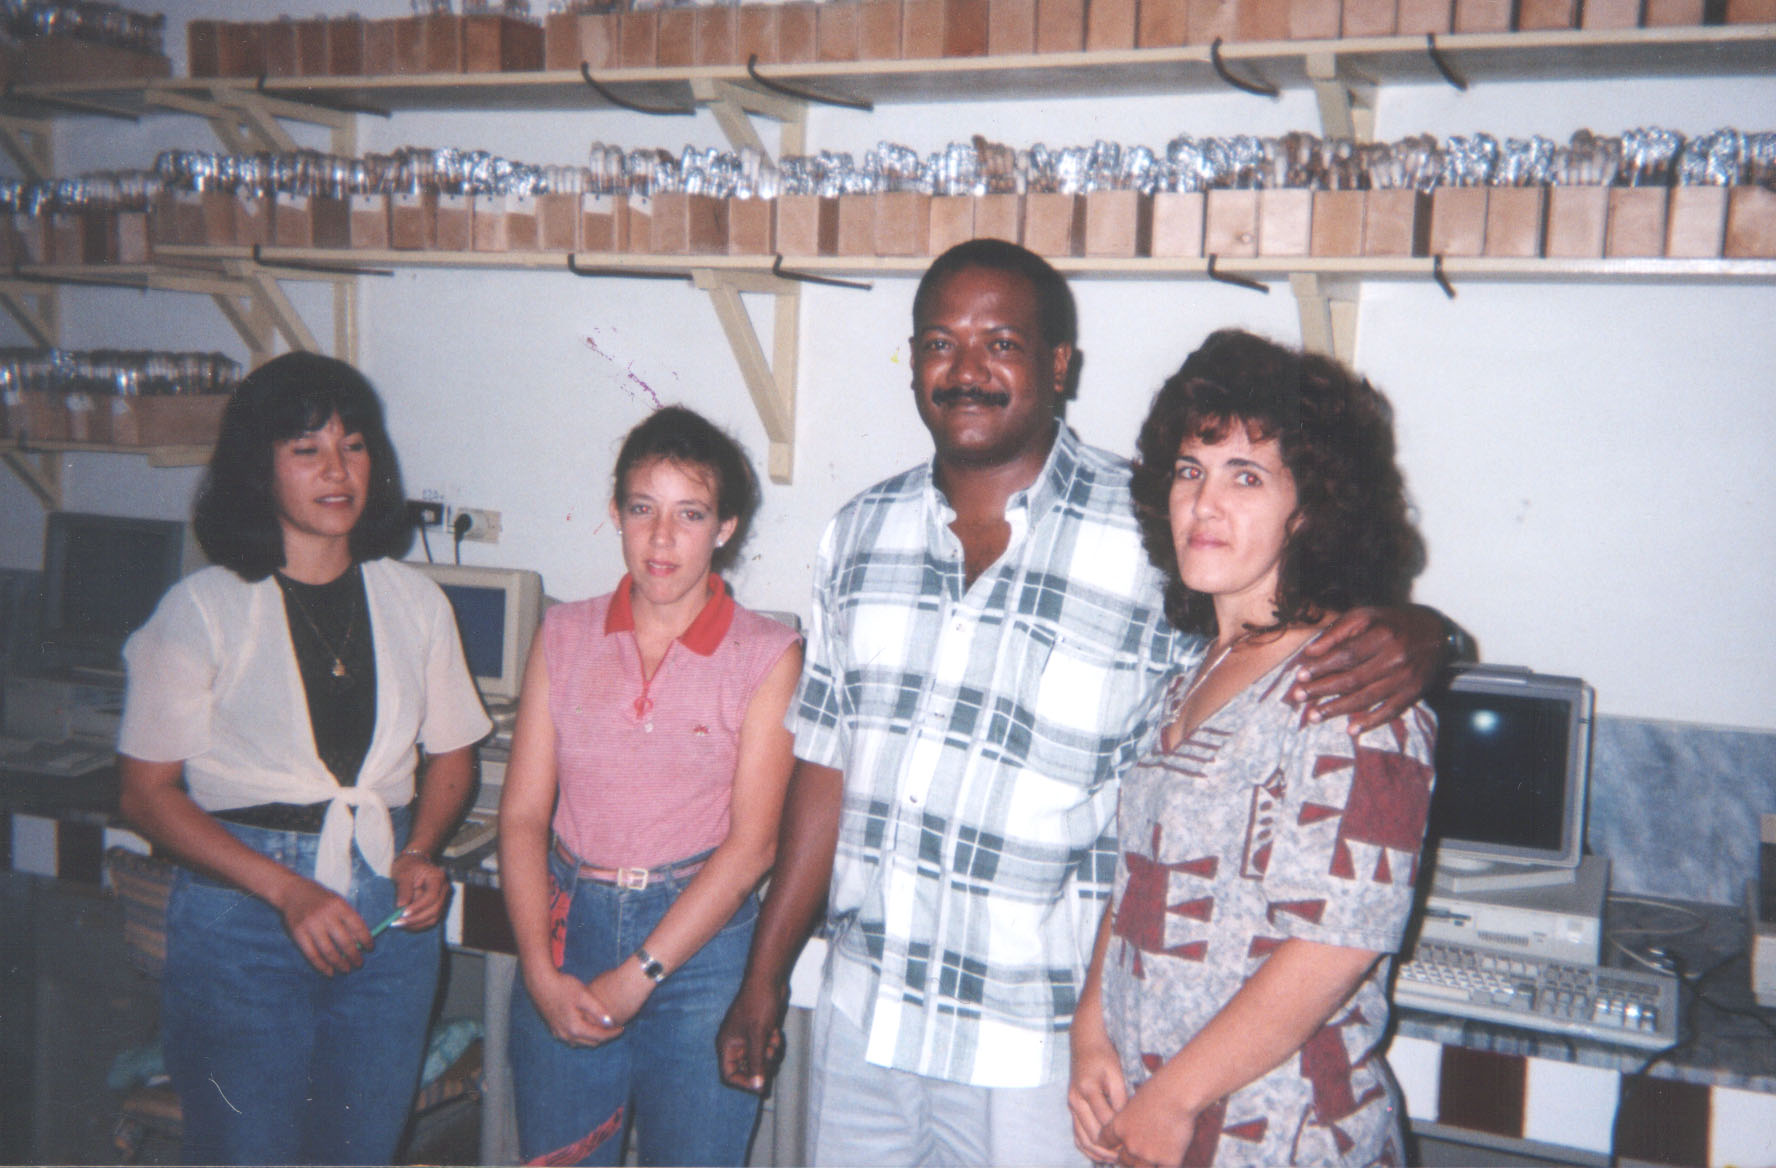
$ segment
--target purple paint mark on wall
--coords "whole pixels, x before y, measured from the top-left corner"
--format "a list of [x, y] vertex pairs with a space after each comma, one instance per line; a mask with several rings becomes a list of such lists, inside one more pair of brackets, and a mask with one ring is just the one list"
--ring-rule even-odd
[[[646, 396], [656, 410], [664, 404], [653, 388], [634, 374], [632, 362], [621, 368], [620, 379], [630, 391], [632, 396], [636, 396], [636, 391]], [[614, 369], [618, 368], [616, 358], [602, 349], [594, 337], [588, 336], [583, 339], [587, 347], [602, 360]]]

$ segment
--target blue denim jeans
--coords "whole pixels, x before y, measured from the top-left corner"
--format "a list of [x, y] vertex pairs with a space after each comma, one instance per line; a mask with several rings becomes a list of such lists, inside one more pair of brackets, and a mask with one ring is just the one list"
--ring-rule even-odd
[[[554, 1038], [519, 979], [513, 989], [510, 1048], [522, 1158], [554, 1164], [614, 1165], [620, 1162], [625, 1130], [633, 1119], [640, 1160], [645, 1165], [742, 1165], [758, 1111], [758, 1098], [720, 1081], [714, 1038], [743, 973], [757, 912], [757, 899], [750, 896], [722, 930], [660, 985], [620, 1036], [596, 1048], [571, 1047]], [[690, 878], [656, 880], [639, 892], [576, 877], [576, 868], [550, 853], [550, 873], [557, 893], [569, 897], [562, 970], [585, 981], [631, 957], [677, 898]]]
[[[314, 969], [295, 946], [276, 909], [250, 894], [190, 871], [181, 871], [168, 902], [167, 960], [163, 984], [163, 1043], [166, 1066], [183, 1107], [184, 1162], [198, 1164], [391, 1164], [419, 1082], [441, 957], [441, 927], [415, 933], [393, 927], [380, 935], [359, 970], [329, 978]], [[242, 843], [304, 875], [313, 876], [318, 835], [224, 824]], [[352, 887], [347, 898], [371, 927], [394, 911], [394, 882], [375, 875], [355, 848]], [[410, 810], [393, 811], [397, 849], [410, 830]]]

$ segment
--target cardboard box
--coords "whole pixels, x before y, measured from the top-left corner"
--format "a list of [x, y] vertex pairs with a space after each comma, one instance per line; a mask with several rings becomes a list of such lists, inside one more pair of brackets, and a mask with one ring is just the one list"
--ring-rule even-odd
[[1692, 26], [1704, 24], [1704, 0], [1646, 0], [1644, 23], [1646, 27]]
[[1583, 0], [1580, 27], [1588, 29], [1611, 29], [1636, 28], [1640, 26], [1642, 14], [1642, 0]]
[[1137, 31], [1137, 0], [1087, 0], [1086, 11], [1085, 50], [1090, 52], [1134, 48]]
[[272, 242], [279, 247], [304, 248], [347, 248], [350, 244], [350, 207], [346, 199], [329, 196], [313, 196], [278, 192], [273, 210]]
[[1310, 255], [1313, 191], [1306, 188], [1268, 188], [1260, 191], [1258, 203], [1258, 254], [1265, 256], [1305, 256]]
[[903, 7], [900, 0], [861, 0], [859, 7], [858, 58], [862, 60], [891, 60], [900, 58], [901, 52]]
[[728, 247], [728, 198], [679, 192], [662, 192], [653, 195], [652, 234], [651, 250], [656, 253], [679, 255], [726, 254]]
[[838, 199], [811, 195], [783, 195], [775, 200], [777, 245], [780, 253], [786, 255], [833, 255], [838, 251]]
[[1536, 257], [1540, 255], [1545, 222], [1546, 187], [1496, 187], [1489, 188], [1485, 254], [1494, 257]]
[[389, 197], [382, 194], [355, 194], [349, 197], [349, 246], [355, 250], [385, 250], [391, 248]]
[[411, 194], [395, 194], [390, 197], [390, 246], [397, 250], [428, 250], [436, 247], [436, 225], [437, 195], [433, 191]]
[[208, 191], [198, 195], [202, 221], [201, 241], [207, 245], [228, 246], [252, 243], [244, 238], [240, 225], [239, 201], [232, 192]]
[[974, 238], [974, 225], [975, 197], [966, 195], [934, 196], [930, 202], [930, 218], [928, 230], [929, 254], [940, 255], [954, 245]]
[[511, 195], [478, 195], [473, 197], [472, 230], [472, 250], [490, 252], [535, 251], [538, 247], [538, 211], [536, 197]]
[[1726, 0], [1724, 19], [1727, 24], [1748, 23], [1776, 23], [1776, 0]]
[[536, 196], [538, 248], [545, 251], [577, 251], [580, 247], [580, 194], [557, 192]]
[[1546, 230], [1544, 237], [1544, 255], [1549, 258], [1601, 258], [1604, 253], [1610, 188], [1599, 185], [1554, 186], [1549, 192]]
[[949, 58], [985, 56], [988, 48], [989, 18], [989, 0], [943, 0], [943, 56]]
[[1776, 192], [1758, 185], [1740, 185], [1730, 188], [1723, 254], [1726, 258], [1776, 258]]
[[45, 263], [59, 265], [78, 265], [86, 263], [84, 226], [79, 216], [68, 212], [55, 212], [46, 217], [49, 225], [45, 248]]
[[270, 245], [273, 241], [275, 210], [275, 200], [269, 196], [245, 191], [234, 194], [234, 226], [236, 243], [243, 246]]
[[1188, 34], [1190, 43], [1208, 44], [1217, 39], [1232, 40], [1238, 36], [1237, 23], [1239, 0], [1188, 0]]
[[543, 68], [543, 31], [541, 25], [528, 20], [502, 14], [472, 14], [461, 17], [462, 70], [468, 73], [537, 71]]
[[1033, 53], [1035, 49], [1037, 0], [988, 0], [988, 28], [987, 51], [989, 55], [1017, 55]]
[[1289, 0], [1289, 26], [1291, 39], [1336, 39], [1340, 36], [1342, 5], [1341, 0]]
[[881, 256], [923, 256], [931, 254], [930, 241], [931, 196], [915, 191], [882, 192], [875, 195], [874, 224], [875, 254]]
[[652, 196], [631, 195], [625, 197], [625, 237], [623, 250], [632, 254], [644, 254], [654, 252], [653, 225], [655, 210]]
[[1651, 187], [1613, 187], [1609, 189], [1608, 216], [1605, 243], [1605, 256], [1609, 258], [1658, 257], [1664, 254], [1669, 188], [1655, 185]]
[[1487, 195], [1487, 187], [1439, 187], [1432, 192], [1431, 226], [1429, 249], [1432, 255], [1464, 257], [1475, 257], [1484, 254]]
[[825, 0], [817, 5], [815, 48], [815, 59], [819, 61], [844, 62], [857, 60], [860, 14], [856, 0]]
[[813, 61], [817, 45], [817, 5], [800, 0], [778, 5], [776, 14], [777, 34], [776, 61], [780, 63], [804, 63]]
[[1311, 251], [1314, 256], [1337, 257], [1351, 257], [1363, 254], [1363, 233], [1365, 222], [1365, 192], [1358, 190], [1319, 190], [1314, 192], [1311, 239]]
[[1727, 187], [1694, 185], [1671, 188], [1669, 201], [1665, 254], [1672, 258], [1720, 258], [1724, 243], [1728, 191]]
[[580, 57], [570, 68], [577, 72], [581, 62], [594, 71], [617, 67], [621, 59], [621, 42], [622, 14], [617, 12], [582, 14], [578, 18]]
[[214, 443], [219, 435], [222, 417], [229, 394], [171, 394], [113, 397], [110, 424], [112, 444], [130, 446], [210, 445]]
[[419, 17], [424, 29], [425, 49], [425, 72], [433, 74], [459, 74], [464, 72], [465, 18], [448, 12]]
[[1455, 0], [1453, 27], [1454, 33], [1484, 33], [1507, 32], [1512, 30], [1515, 16], [1515, 0]]
[[631, 10], [621, 13], [619, 39], [619, 68], [653, 68], [656, 64], [658, 33], [658, 11], [651, 10]]
[[1519, 0], [1517, 28], [1524, 31], [1573, 29], [1578, 26], [1579, 0]]
[[837, 198], [838, 212], [837, 245], [836, 254], [844, 256], [872, 256], [876, 254], [875, 222], [876, 196], [868, 194], [846, 194]]
[[224, 77], [256, 77], [265, 72], [264, 30], [262, 24], [250, 22], [229, 22], [221, 25], [218, 52], [218, 75]]
[[1430, 225], [1430, 195], [1410, 188], [1367, 191], [1364, 203], [1363, 255], [1388, 257], [1419, 256], [1427, 255]]
[[439, 194], [436, 201], [433, 246], [437, 251], [466, 252], [473, 249], [473, 206], [470, 196], [457, 194]]
[[1024, 206], [1023, 197], [1014, 193], [990, 193], [975, 198], [973, 214], [973, 238], [993, 238], [1022, 244], [1024, 232]]
[[41, 442], [69, 441], [70, 423], [64, 394], [58, 391], [23, 390], [17, 391], [18, 403], [9, 403], [9, 428], [11, 436]]
[[[202, 193], [194, 191], [175, 191], [173, 195], [174, 237], [166, 242], [190, 245], [203, 245], [206, 237], [206, 223]], [[48, 262], [48, 246], [46, 233], [43, 262]], [[47, 217], [41, 221], [47, 233]]]
[[211, 78], [219, 76], [219, 63], [221, 22], [213, 20], [192, 20], [187, 23], [187, 75], [193, 78]]
[[297, 50], [296, 70], [300, 77], [319, 77], [328, 75], [329, 70], [328, 41], [328, 22], [324, 17], [296, 20]]
[[695, 64], [702, 66], [727, 65], [736, 64], [737, 15], [735, 6], [728, 4], [710, 4], [695, 8]]
[[1235, 20], [1236, 40], [1274, 42], [1290, 39], [1289, 9], [1286, 0], [1244, 0], [1237, 7]]
[[397, 75], [421, 75], [427, 71], [429, 52], [426, 17], [412, 16], [394, 19], [391, 23], [393, 31], [393, 61], [392, 72]]
[[1342, 20], [1342, 35], [1346, 38], [1383, 37], [1394, 35], [1397, 27], [1398, 11], [1396, 0], [1344, 0]]
[[116, 252], [115, 262], [127, 265], [148, 263], [151, 256], [148, 225], [148, 214], [144, 211], [119, 211], [115, 217]]
[[395, 73], [395, 41], [400, 19], [384, 19], [363, 21], [362, 75], [378, 77]]
[[627, 196], [596, 193], [583, 193], [579, 199], [580, 219], [578, 248], [590, 252], [626, 252], [629, 248]]
[[[755, 57], [760, 65], [774, 63], [779, 59], [777, 39], [778, 22], [777, 17], [778, 5], [756, 4], [740, 4], [737, 14], [737, 39], [736, 54], [739, 63], [744, 64]], [[880, 0], [895, 7], [897, 29], [899, 0]], [[898, 33], [896, 37], [898, 56]]]
[[1079, 255], [1083, 252], [1085, 204], [1083, 197], [1068, 194], [1037, 192], [1025, 195], [1023, 247], [1046, 257], [1070, 257]]
[[728, 253], [734, 255], [763, 256], [775, 253], [775, 209], [773, 200], [758, 198], [733, 198], [728, 201]]
[[1137, 11], [1136, 46], [1142, 48], [1181, 46], [1189, 43], [1190, 0], [1139, 0]]
[[330, 76], [361, 76], [368, 72], [365, 61], [366, 50], [365, 43], [368, 23], [355, 15], [326, 19], [327, 55], [327, 71]]
[[943, 0], [904, 0], [902, 23], [902, 59], [919, 60], [931, 60], [943, 56]]
[[1399, 0], [1396, 25], [1396, 34], [1404, 36], [1423, 36], [1429, 34], [1444, 34], [1451, 30], [1453, 23], [1453, 0]]
[[1128, 190], [1093, 191], [1085, 196], [1084, 254], [1091, 257], [1130, 258], [1148, 255], [1151, 249], [1152, 231], [1152, 197], [1136, 191]]
[[118, 399], [108, 393], [98, 402], [92, 394], [77, 391], [64, 394], [63, 404], [68, 426], [68, 440], [75, 442], [108, 443], [111, 438], [112, 402]]
[[1078, 52], [1084, 49], [1087, 0], [1037, 0], [1036, 51], [1040, 53]]
[[265, 74], [271, 77], [288, 77], [297, 73], [297, 56], [296, 31], [294, 23], [287, 17], [263, 23], [262, 40], [265, 56]]
[[1222, 257], [1255, 257], [1258, 253], [1258, 191], [1254, 189], [1215, 189], [1207, 192], [1204, 227], [1204, 253]]
[[696, 10], [689, 7], [665, 7], [657, 10], [657, 26], [655, 64], [663, 68], [682, 68], [690, 66], [695, 61], [695, 32]]
[[1205, 199], [1203, 192], [1158, 192], [1154, 195], [1153, 226], [1150, 253], [1156, 258], [1177, 258], [1198, 257], [1203, 254]]
[[582, 60], [580, 41], [579, 13], [564, 11], [547, 13], [544, 19], [544, 66], [547, 71], [577, 70]]

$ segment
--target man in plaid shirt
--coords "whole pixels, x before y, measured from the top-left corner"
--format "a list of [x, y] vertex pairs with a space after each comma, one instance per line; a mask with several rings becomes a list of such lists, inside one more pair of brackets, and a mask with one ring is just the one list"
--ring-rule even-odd
[[[928, 269], [915, 298], [912, 350], [916, 404], [937, 448], [934, 459], [862, 492], [836, 515], [820, 542], [803, 678], [790, 716], [797, 756], [776, 864], [745, 981], [718, 1040], [728, 1082], [760, 1092], [777, 1052], [789, 971], [824, 902], [832, 947], [814, 1025], [808, 1147], [814, 1164], [1078, 1164], [1066, 1101], [1069, 1026], [1114, 871], [1116, 787], [1162, 678], [1200, 649], [1164, 622], [1161, 578], [1147, 561], [1129, 499], [1126, 463], [1083, 444], [1056, 417], [1074, 354], [1074, 303], [1063, 279], [1042, 259], [1013, 244], [981, 239], [951, 249]], [[1303, 699], [1351, 694], [1325, 711], [1369, 710], [1364, 729], [1411, 703], [1440, 661], [1441, 622], [1433, 613], [1412, 611], [1356, 616], [1321, 639], [1330, 644]]]

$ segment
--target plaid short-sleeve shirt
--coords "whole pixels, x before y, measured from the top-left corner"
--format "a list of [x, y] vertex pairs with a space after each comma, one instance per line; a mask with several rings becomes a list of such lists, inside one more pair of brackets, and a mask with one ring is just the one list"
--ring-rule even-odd
[[870, 1062], [979, 1086], [1035, 1086], [1066, 1076], [1068, 1030], [1114, 870], [1117, 780], [1132, 760], [1156, 687], [1190, 643], [1164, 623], [1161, 579], [1147, 562], [1131, 507], [1127, 464], [1082, 444], [1062, 426], [1041, 476], [1007, 504], [1010, 541], [1001, 559], [966, 587], [962, 546], [948, 525], [956, 518], [924, 464], [868, 490], [840, 510], [821, 542], [804, 674], [789, 720], [799, 758], [844, 772], [845, 797], [829, 904], [833, 1003], [867, 1031]]

